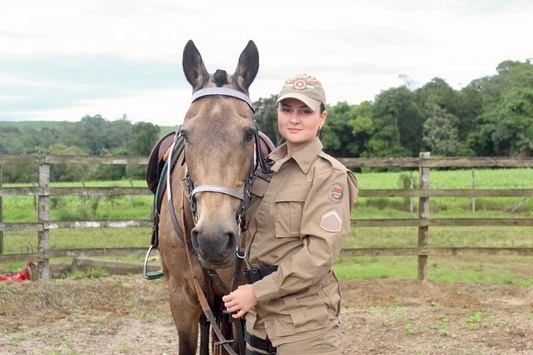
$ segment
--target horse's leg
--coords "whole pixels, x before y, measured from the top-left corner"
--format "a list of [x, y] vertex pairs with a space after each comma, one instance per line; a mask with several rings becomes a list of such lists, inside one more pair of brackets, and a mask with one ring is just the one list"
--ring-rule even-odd
[[188, 302], [187, 297], [192, 295], [187, 295], [186, 286], [173, 285], [172, 278], [169, 279], [170, 305], [173, 318], [177, 329], [179, 341], [179, 355], [185, 355], [196, 354], [198, 339], [198, 323], [202, 311], [199, 306], [195, 306]]
[[203, 313], [200, 317], [200, 355], [209, 355], [209, 336], [210, 324], [207, 319], [207, 318]]

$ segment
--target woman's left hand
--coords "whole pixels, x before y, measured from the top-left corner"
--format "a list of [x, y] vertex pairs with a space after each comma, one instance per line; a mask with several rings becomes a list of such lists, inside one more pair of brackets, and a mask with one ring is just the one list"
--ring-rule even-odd
[[224, 295], [222, 299], [227, 310], [233, 313], [232, 316], [234, 318], [239, 318], [243, 316], [252, 308], [256, 305], [258, 301], [253, 289], [252, 285], [248, 284], [239, 286], [236, 290], [225, 296]]

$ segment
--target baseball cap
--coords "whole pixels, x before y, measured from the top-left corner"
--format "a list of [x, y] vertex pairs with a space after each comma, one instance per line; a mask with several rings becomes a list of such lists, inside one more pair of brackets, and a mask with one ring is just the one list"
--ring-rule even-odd
[[276, 104], [287, 98], [293, 98], [301, 101], [314, 111], [319, 110], [321, 104], [325, 104], [326, 99], [323, 87], [319, 80], [314, 77], [304, 73], [293, 76], [286, 80], [284, 85], [281, 90]]

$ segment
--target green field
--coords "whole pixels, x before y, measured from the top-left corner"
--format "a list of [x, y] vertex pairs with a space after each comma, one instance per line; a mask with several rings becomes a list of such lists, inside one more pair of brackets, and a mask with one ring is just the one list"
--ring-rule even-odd
[[[446, 282], [471, 281], [489, 281], [522, 285], [533, 285], [532, 275], [524, 275], [516, 265], [532, 265], [532, 257], [487, 256], [481, 261], [477, 258], [475, 262], [467, 258], [430, 258], [429, 276], [431, 280]], [[149, 219], [152, 200], [152, 196], [120, 196], [92, 197], [67, 196], [63, 197], [51, 197], [51, 220]], [[533, 229], [529, 227], [430, 227], [430, 246], [437, 247], [521, 247], [533, 248]], [[431, 198], [431, 217], [503, 218], [508, 217], [533, 218], [533, 198], [498, 197], [500, 198], [476, 198], [476, 211], [472, 212], [472, 200], [468, 198]], [[151, 233], [149, 228], [130, 228], [120, 229], [101, 228], [93, 229], [50, 230], [50, 246], [54, 249], [120, 247], [148, 247]], [[341, 278], [417, 278], [416, 257], [352, 257], [339, 260], [335, 267]], [[345, 248], [396, 247], [415, 247], [417, 243], [417, 227], [387, 228], [366, 227], [352, 229], [345, 243]], [[360, 198], [351, 218], [416, 218], [418, 214], [414, 198], [414, 211], [410, 212], [409, 198]], [[511, 188], [533, 188], [533, 169], [488, 169], [474, 171], [476, 189]], [[32, 222], [37, 220], [36, 200], [30, 196], [16, 197], [7, 195], [3, 200], [3, 222]], [[357, 174], [360, 189], [401, 189], [412, 176], [408, 173], [382, 173], [364, 172]], [[448, 170], [444, 171], [432, 171], [430, 186], [434, 188], [472, 188], [472, 170]], [[5, 254], [34, 252], [38, 250], [36, 233], [20, 232], [4, 232], [4, 250]], [[129, 181], [87, 182], [84, 186], [131, 186]], [[81, 186], [80, 183], [52, 183], [51, 186]], [[145, 181], [134, 181], [134, 186], [146, 187]], [[416, 185], [419, 172], [413, 171], [412, 175]], [[20, 264], [6, 265], [10, 269], [18, 269]], [[524, 203], [513, 213], [509, 212], [519, 203]], [[15, 185], [3, 185], [10, 188]]]

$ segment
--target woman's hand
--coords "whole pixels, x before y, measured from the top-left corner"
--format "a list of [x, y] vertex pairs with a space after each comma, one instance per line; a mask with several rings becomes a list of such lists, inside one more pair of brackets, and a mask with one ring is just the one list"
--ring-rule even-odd
[[232, 316], [234, 318], [239, 318], [243, 316], [252, 308], [256, 305], [258, 301], [253, 289], [252, 285], [248, 284], [239, 286], [236, 290], [225, 296], [224, 295], [222, 299], [227, 310], [233, 313]]

